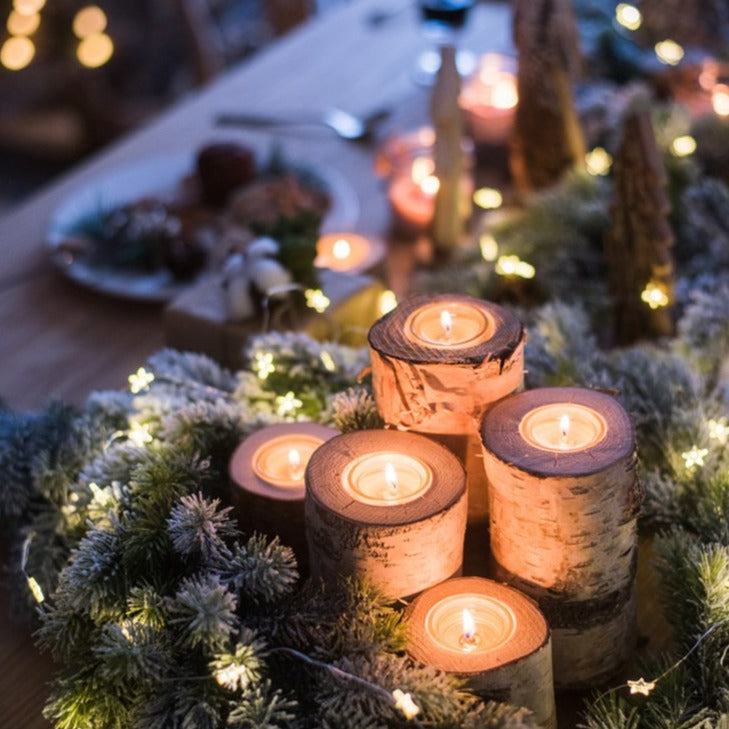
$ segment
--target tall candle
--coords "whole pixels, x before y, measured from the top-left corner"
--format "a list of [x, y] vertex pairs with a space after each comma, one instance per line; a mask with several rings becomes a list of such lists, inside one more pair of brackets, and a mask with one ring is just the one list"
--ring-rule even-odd
[[613, 397], [596, 391], [577, 388], [544, 388], [520, 393], [500, 402], [484, 416], [481, 431], [490, 499], [491, 549], [499, 577], [529, 594], [541, 604], [552, 626], [556, 684], [563, 686], [585, 685], [607, 678], [631, 651], [634, 626], [633, 590], [637, 541], [636, 519], [641, 495], [635, 472], [635, 447], [633, 427], [627, 413]]
[[408, 652], [418, 661], [465, 678], [468, 687], [481, 696], [528, 707], [541, 727], [556, 727], [550, 632], [545, 618], [533, 601], [513, 588], [478, 577], [461, 577], [448, 580], [424, 592], [415, 599], [406, 610], [406, 622], [408, 630]]
[[365, 576], [388, 596], [403, 597], [414, 594], [455, 574], [461, 567], [467, 507], [464, 471], [457, 458], [447, 449], [419, 435], [397, 431], [373, 430], [348, 433], [328, 441], [312, 457], [306, 472], [306, 529], [313, 576], [333, 580], [340, 576], [357, 575]]

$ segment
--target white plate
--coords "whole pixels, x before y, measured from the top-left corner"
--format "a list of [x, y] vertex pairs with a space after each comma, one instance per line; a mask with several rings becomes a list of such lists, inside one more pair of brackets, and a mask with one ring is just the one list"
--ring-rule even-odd
[[[46, 243], [54, 263], [72, 280], [88, 288], [104, 294], [131, 300], [162, 303], [171, 300], [191, 283], [177, 280], [165, 270], [152, 273], [132, 272], [109, 267], [89, 266], [82, 255], [75, 256], [63, 244], [82, 220], [146, 196], [172, 194], [194, 167], [194, 155], [186, 154], [145, 159], [111, 171], [70, 194], [56, 209], [51, 218], [46, 235]], [[330, 210], [322, 222], [322, 231], [352, 230], [359, 216], [359, 201], [353, 188], [344, 177], [333, 169], [292, 161], [292, 165], [311, 168], [312, 172], [324, 185], [331, 202]]]

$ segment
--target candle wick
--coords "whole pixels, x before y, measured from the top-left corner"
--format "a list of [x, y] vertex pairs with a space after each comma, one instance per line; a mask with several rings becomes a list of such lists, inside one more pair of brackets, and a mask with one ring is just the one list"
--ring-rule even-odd
[[398, 494], [398, 481], [396, 472], [392, 464], [388, 462], [385, 467], [385, 481], [387, 485], [387, 498], [396, 498]]
[[564, 447], [568, 445], [568, 440], [570, 429], [570, 419], [568, 415], [562, 415], [560, 419], [561, 443]]

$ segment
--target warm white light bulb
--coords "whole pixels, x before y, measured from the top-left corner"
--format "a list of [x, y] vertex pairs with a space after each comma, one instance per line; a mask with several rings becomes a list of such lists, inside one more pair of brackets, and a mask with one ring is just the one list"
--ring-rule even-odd
[[444, 332], [446, 339], [450, 338], [452, 331], [452, 317], [450, 313], [447, 309], [441, 310], [440, 319], [440, 323]]
[[351, 251], [351, 246], [349, 242], [345, 239], [337, 239], [333, 244], [332, 249], [332, 253], [335, 258], [341, 260], [347, 259], [350, 255]]

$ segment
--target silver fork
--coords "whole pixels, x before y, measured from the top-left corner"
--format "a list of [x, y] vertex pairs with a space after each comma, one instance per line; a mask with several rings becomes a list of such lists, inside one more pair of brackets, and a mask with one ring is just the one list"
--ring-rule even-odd
[[350, 113], [338, 108], [330, 108], [318, 113], [282, 112], [277, 112], [273, 114], [265, 114], [241, 112], [222, 112], [215, 117], [215, 124], [222, 126], [244, 126], [251, 127], [323, 125], [334, 131], [340, 138], [350, 141], [360, 141], [369, 139], [378, 125], [382, 123], [389, 115], [389, 110], [381, 109], [362, 117]]

